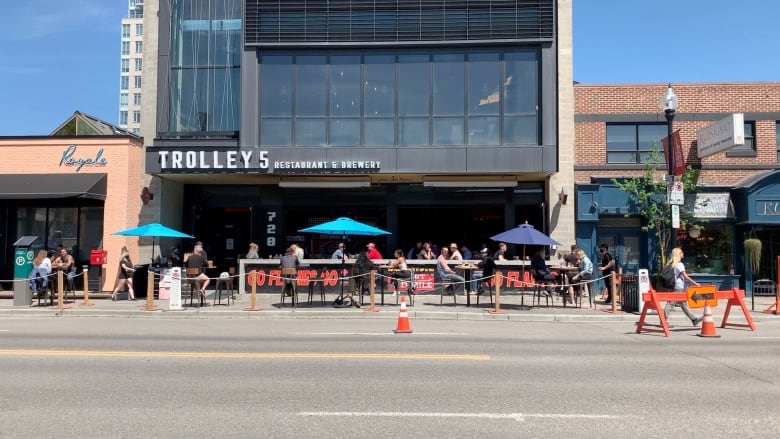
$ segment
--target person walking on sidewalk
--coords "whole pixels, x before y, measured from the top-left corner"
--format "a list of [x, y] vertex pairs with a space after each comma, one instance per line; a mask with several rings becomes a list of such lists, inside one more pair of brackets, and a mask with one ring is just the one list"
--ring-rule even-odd
[[[684, 263], [682, 261], [684, 254], [681, 248], [677, 247], [672, 250], [668, 265], [674, 266], [675, 279], [674, 292], [685, 292], [685, 281], [689, 282], [696, 286], [700, 285], [695, 281], [689, 277], [685, 269]], [[679, 302], [667, 302], [664, 308], [664, 315], [666, 319], [675, 305], [679, 305], [683, 312], [691, 321], [693, 326], [697, 326], [702, 322], [702, 317], [696, 317], [692, 312], [685, 301]]]
[[123, 246], [121, 250], [121, 256], [117, 284], [112, 294], [112, 301], [116, 301], [116, 296], [120, 289], [125, 285], [127, 285], [128, 291], [128, 300], [135, 301], [133, 285], [133, 274], [135, 270], [134, 266], [130, 258], [129, 252], [127, 248]]

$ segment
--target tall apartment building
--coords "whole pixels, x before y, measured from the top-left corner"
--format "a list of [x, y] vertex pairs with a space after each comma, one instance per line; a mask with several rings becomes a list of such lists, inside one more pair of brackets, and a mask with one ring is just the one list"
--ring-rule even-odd
[[120, 79], [119, 114], [119, 126], [134, 134], [140, 135], [141, 128], [141, 108], [143, 57], [144, 13], [144, 0], [128, 0], [128, 12], [127, 17], [122, 19]]

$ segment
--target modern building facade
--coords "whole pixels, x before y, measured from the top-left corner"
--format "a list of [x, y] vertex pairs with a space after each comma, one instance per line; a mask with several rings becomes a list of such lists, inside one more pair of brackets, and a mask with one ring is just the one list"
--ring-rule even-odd
[[[779, 254], [780, 210], [775, 209], [780, 199], [780, 139], [778, 132], [780, 117], [780, 83], [714, 83], [710, 84], [671, 84], [679, 99], [679, 108], [673, 121], [674, 131], [679, 131], [684, 163], [699, 171], [697, 192], [685, 195], [685, 206], [704, 227], [677, 231], [676, 238], [686, 255], [687, 272], [720, 284], [749, 285], [753, 277], [774, 279], [776, 275], [776, 258]], [[575, 161], [577, 220], [577, 242], [594, 255], [600, 242], [610, 244], [626, 269], [635, 270], [640, 267], [656, 268], [657, 245], [651, 236], [641, 231], [642, 220], [633, 209], [627, 195], [616, 188], [612, 180], [643, 173], [645, 168], [644, 160], [655, 145], [660, 145], [668, 129], [661, 103], [668, 84], [618, 85], [580, 85], [575, 85], [576, 107], [575, 122], [576, 136]], [[735, 114], [742, 115], [745, 143], [711, 155], [699, 155], [697, 137], [699, 131]], [[761, 269], [755, 275], [746, 268], [743, 241], [752, 235], [764, 241]], [[659, 168], [658, 179], [667, 173], [667, 165], [663, 161]]]
[[128, 16], [122, 19], [120, 67], [119, 127], [139, 136], [141, 131], [143, 62], [144, 42], [144, 0], [128, 0]]
[[[333, 237], [302, 236], [298, 229], [346, 215], [391, 231], [392, 235], [375, 239], [385, 255], [427, 239], [439, 244], [457, 242], [473, 247], [492, 243], [488, 237], [526, 221], [564, 243], [574, 242], [573, 207], [564, 197], [573, 189], [573, 96], [571, 54], [571, 2], [550, 0], [473, 2], [445, 1], [306, 2], [219, 0], [175, 0], [159, 4], [155, 122], [153, 139], [146, 139], [145, 168], [150, 186], [160, 195], [144, 209], [147, 217], [175, 225], [203, 240], [217, 265], [231, 265], [251, 240], [260, 244], [262, 255], [281, 253], [291, 242], [303, 242], [307, 255], [328, 254]], [[349, 250], [355, 252], [366, 242], [352, 239]]]

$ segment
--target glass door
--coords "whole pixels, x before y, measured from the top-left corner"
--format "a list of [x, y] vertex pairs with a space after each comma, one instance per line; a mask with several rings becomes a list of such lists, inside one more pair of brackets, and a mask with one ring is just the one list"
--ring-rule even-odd
[[[624, 273], [636, 273], [640, 267], [641, 262], [641, 231], [630, 229], [597, 229], [598, 240], [598, 244], [607, 244], [613, 257], [617, 259], [617, 266], [622, 266]], [[600, 265], [600, 260], [594, 261], [594, 265]]]

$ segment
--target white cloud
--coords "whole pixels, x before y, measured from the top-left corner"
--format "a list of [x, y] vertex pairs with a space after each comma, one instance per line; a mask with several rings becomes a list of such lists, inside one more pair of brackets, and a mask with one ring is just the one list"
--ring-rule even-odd
[[0, 17], [0, 28], [4, 29], [0, 36], [0, 40], [13, 41], [36, 39], [59, 33], [68, 33], [76, 31], [118, 31], [121, 15], [117, 16], [117, 7], [116, 2], [101, 0], [61, 0], [57, 1], [43, 0], [28, 0], [24, 2], [13, 2]]
[[39, 74], [45, 72], [45, 69], [36, 67], [15, 66], [5, 65], [0, 65], [0, 74], [18, 75]]

